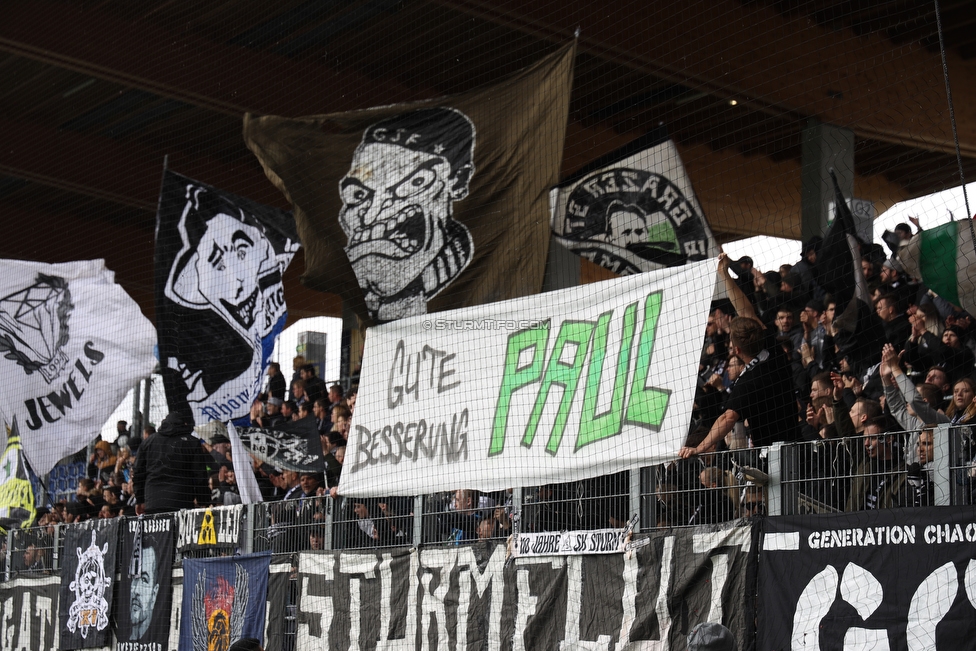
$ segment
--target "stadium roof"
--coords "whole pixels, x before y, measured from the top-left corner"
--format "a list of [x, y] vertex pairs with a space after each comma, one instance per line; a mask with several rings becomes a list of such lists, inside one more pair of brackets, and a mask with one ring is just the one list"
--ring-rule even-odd
[[[101, 256], [151, 317], [154, 214], [164, 155], [174, 171], [269, 204], [287, 207], [241, 139], [241, 116], [245, 111], [292, 116], [327, 113], [450, 94], [492, 82], [552, 51], [581, 32], [563, 167], [565, 175], [663, 123], [678, 144], [701, 204], [720, 242], [756, 234], [798, 238], [800, 233], [801, 132], [811, 119], [846, 127], [855, 133], [855, 194], [876, 201], [879, 208], [959, 184], [932, 1], [906, 0], [859, 3], [848, 0], [710, 0], [706, 2], [524, 2], [520, 0], [258, 0], [132, 2], [128, 0], [35, 1], [0, 5], [0, 131], [0, 213], [7, 228], [0, 242], [0, 256], [55, 262]], [[976, 30], [976, 5], [944, 1], [942, 15], [966, 178], [976, 177]], [[297, 281], [304, 264], [299, 257], [286, 276], [292, 318], [341, 312], [338, 297], [306, 291]]]

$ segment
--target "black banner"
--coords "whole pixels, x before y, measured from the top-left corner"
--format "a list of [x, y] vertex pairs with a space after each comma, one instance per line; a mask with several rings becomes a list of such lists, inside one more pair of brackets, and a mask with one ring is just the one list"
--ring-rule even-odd
[[838, 649], [945, 650], [972, 648], [976, 633], [976, 508], [968, 506], [919, 509], [895, 509], [813, 517], [767, 518], [759, 583], [760, 605], [758, 649]]
[[167, 171], [161, 192], [157, 218], [155, 261], [155, 298], [159, 356], [169, 410], [192, 414], [197, 425], [246, 417], [260, 389], [274, 343], [287, 318], [281, 278], [299, 246], [294, 218], [288, 213], [256, 203]]
[[272, 429], [244, 427], [237, 428], [238, 435], [248, 452], [261, 460], [281, 470], [291, 470], [297, 472], [325, 472], [325, 464], [322, 452], [320, 435], [313, 418], [309, 417], [294, 421], [282, 421]]
[[0, 644], [3, 649], [23, 649], [31, 651], [51, 650], [56, 648], [58, 606], [60, 581], [58, 576], [32, 579], [18, 579], [0, 584]]
[[119, 587], [115, 619], [115, 628], [119, 651], [158, 651], [167, 647], [169, 637], [175, 524], [170, 516], [126, 519], [123, 529]]
[[214, 507], [205, 509], [183, 510], [176, 514], [177, 531], [178, 535], [176, 546], [177, 551], [181, 553], [192, 550], [223, 548], [231, 550], [243, 546], [241, 537], [244, 532], [244, 520], [247, 514], [242, 505]]
[[111, 638], [109, 616], [112, 610], [119, 526], [119, 519], [102, 519], [69, 528], [65, 536], [62, 564], [59, 615], [60, 649], [96, 648], [106, 646]]
[[265, 651], [286, 651], [290, 649], [295, 649], [294, 638], [298, 598], [298, 587], [297, 576], [293, 573], [294, 567], [291, 563], [271, 564], [268, 585], [265, 633], [266, 637]]
[[300, 600], [296, 648], [362, 649], [366, 651], [391, 644], [415, 648], [555, 650], [613, 641], [617, 649], [637, 642], [664, 642], [661, 648], [686, 649], [686, 634], [701, 621], [719, 621], [732, 630], [743, 649], [751, 633], [747, 608], [747, 573], [752, 545], [752, 527], [690, 529], [637, 537], [628, 552], [616, 555], [529, 557], [508, 562], [506, 545], [483, 543], [434, 549], [300, 554], [299, 566]]

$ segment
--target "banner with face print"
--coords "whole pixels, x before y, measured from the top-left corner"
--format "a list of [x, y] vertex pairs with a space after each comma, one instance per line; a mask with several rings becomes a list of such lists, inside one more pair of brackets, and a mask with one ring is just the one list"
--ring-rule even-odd
[[123, 525], [119, 587], [115, 618], [116, 637], [121, 651], [157, 651], [168, 648], [170, 615], [172, 592], [172, 568], [174, 556], [174, 542], [175, 522], [168, 516], [126, 519]]
[[562, 245], [589, 260], [621, 275], [638, 273], [718, 256], [719, 250], [693, 191], [676, 147], [661, 128], [596, 161], [563, 182], [550, 193], [552, 231]]
[[245, 116], [244, 138], [264, 167], [268, 178], [292, 201], [308, 265], [301, 282], [314, 289], [337, 293], [368, 323], [534, 294], [541, 289], [548, 243], [546, 193], [559, 179], [575, 49], [574, 42], [508, 79], [490, 87], [453, 97], [338, 114], [293, 119]]
[[158, 209], [155, 258], [156, 321], [159, 340], [159, 356], [169, 410], [191, 413], [198, 426], [214, 420], [224, 421], [247, 416], [260, 388], [274, 344], [287, 319], [282, 276], [300, 245], [291, 214], [256, 203], [167, 171], [164, 178]]
[[0, 263], [0, 369], [6, 381], [0, 384], [0, 413], [8, 424], [16, 420], [20, 428], [22, 448], [32, 470], [39, 475], [47, 474], [59, 460], [85, 447], [97, 434], [133, 385], [151, 373], [156, 363], [153, 351], [156, 339], [151, 322], [145, 318], [136, 302], [114, 281], [114, 273], [105, 268], [103, 260], [50, 264], [2, 259]]
[[830, 649], [944, 650], [970, 648], [976, 633], [976, 513], [972, 506], [875, 510], [848, 514], [767, 518], [762, 543], [759, 583], [758, 650], [791, 648], [796, 651]]
[[62, 559], [59, 617], [61, 649], [75, 649], [104, 647], [109, 643], [111, 636], [109, 617], [112, 612], [119, 525], [119, 519], [103, 519], [68, 528], [65, 538]]

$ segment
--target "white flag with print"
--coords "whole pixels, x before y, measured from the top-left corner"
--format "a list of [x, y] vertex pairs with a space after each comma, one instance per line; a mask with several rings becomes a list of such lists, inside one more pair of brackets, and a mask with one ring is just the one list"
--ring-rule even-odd
[[114, 280], [114, 274], [99, 260], [54, 264], [0, 259], [0, 367], [5, 380], [0, 386], [0, 408], [7, 423], [16, 418], [20, 425], [22, 448], [35, 474], [46, 474], [61, 458], [80, 449], [93, 439], [135, 383], [149, 375], [155, 366], [155, 329], [134, 301]]

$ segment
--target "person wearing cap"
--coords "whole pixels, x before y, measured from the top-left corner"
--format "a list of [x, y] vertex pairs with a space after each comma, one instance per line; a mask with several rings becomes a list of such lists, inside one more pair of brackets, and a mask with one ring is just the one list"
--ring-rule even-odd
[[213, 436], [210, 443], [211, 451], [210, 453], [214, 461], [211, 467], [216, 469], [222, 465], [232, 463], [229, 455], [231, 448], [231, 442], [228, 437], [223, 434], [218, 433]]
[[689, 651], [738, 651], [737, 641], [731, 631], [720, 623], [706, 622], [695, 626], [688, 635], [687, 644]]
[[793, 265], [792, 272], [798, 275], [803, 286], [809, 293], [811, 297], [820, 300], [824, 299], [824, 291], [816, 282], [814, 277], [813, 270], [823, 241], [821, 237], [815, 236], [803, 242], [800, 261]]
[[273, 397], [269, 397], [266, 404], [267, 416], [263, 421], [263, 426], [272, 428], [285, 419], [281, 412], [281, 408], [283, 403], [281, 399]]

